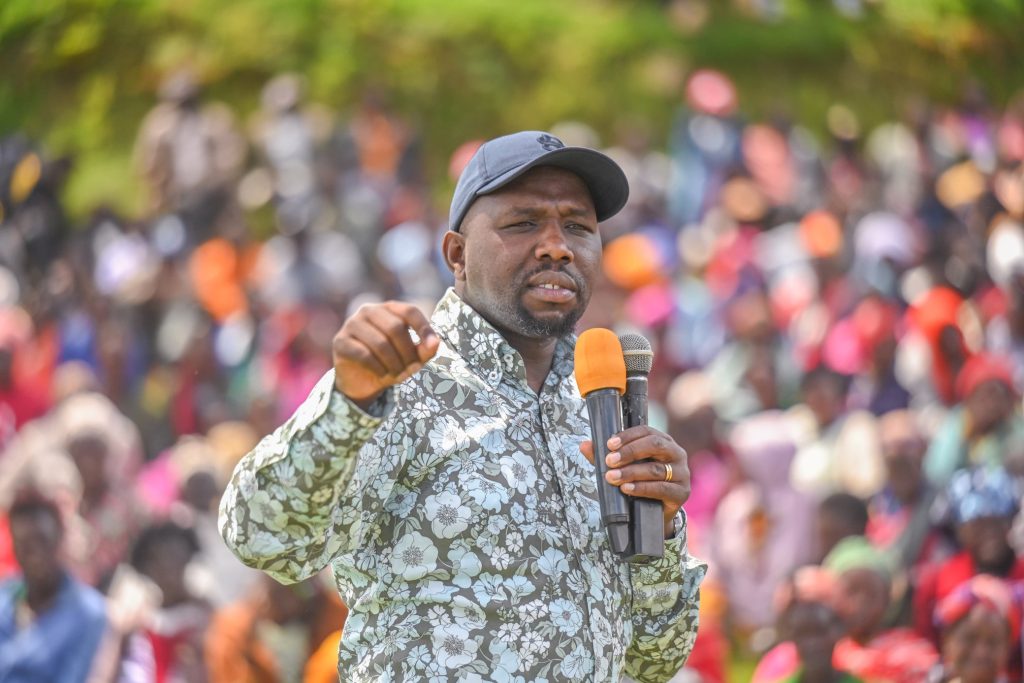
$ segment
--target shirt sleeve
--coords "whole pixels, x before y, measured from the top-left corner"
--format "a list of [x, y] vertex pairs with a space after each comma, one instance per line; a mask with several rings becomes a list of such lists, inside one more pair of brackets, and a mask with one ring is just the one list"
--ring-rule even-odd
[[670, 680], [685, 663], [691, 651], [697, 634], [698, 622], [699, 586], [707, 570], [707, 565], [688, 554], [686, 547], [686, 531], [666, 542], [664, 556], [649, 563], [631, 565], [633, 640], [626, 654], [625, 673], [639, 683], [659, 683]]
[[[370, 439], [393, 411], [393, 389], [386, 392], [381, 417], [370, 415], [334, 389], [334, 370], [330, 371], [319, 381], [307, 399], [289, 420], [267, 437], [238, 463], [222, 498], [219, 513], [219, 527], [226, 544], [244, 564], [265, 571], [283, 583], [295, 583], [316, 574], [340, 553], [357, 547], [390, 493], [390, 487], [372, 486], [374, 474], [387, 467], [396, 472], [400, 462], [385, 462], [384, 448]], [[386, 445], [392, 461], [402, 453], [402, 438], [397, 424]]]

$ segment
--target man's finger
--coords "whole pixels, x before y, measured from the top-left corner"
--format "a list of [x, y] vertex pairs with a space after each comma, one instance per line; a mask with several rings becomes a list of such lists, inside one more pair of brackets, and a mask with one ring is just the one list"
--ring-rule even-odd
[[679, 458], [681, 449], [670, 437], [657, 431], [623, 445], [608, 454], [605, 462], [611, 467], [617, 467], [625, 465], [641, 460], [651, 459], [663, 462], [672, 462]]
[[656, 434], [663, 434], [649, 425], [640, 425], [625, 429], [609, 439], [608, 446], [611, 450], [617, 450], [623, 446], [637, 440]]
[[419, 338], [419, 343], [415, 345], [420, 362], [425, 362], [433, 357], [439, 347], [440, 342], [428, 319], [419, 308], [411, 304], [400, 302], [387, 302], [386, 306], [387, 310], [399, 317], [405, 324], [407, 328], [414, 330]]
[[[668, 471], [665, 463], [654, 461], [648, 461], [630, 465], [620, 468], [608, 470], [605, 477], [608, 482], [615, 485], [619, 485], [630, 482], [646, 481], [665, 482]], [[681, 473], [674, 466], [672, 472], [673, 477], [672, 481], [681, 480]]]
[[631, 482], [622, 485], [621, 490], [628, 495], [644, 498], [659, 500], [671, 508], [676, 509], [688, 500], [690, 492], [689, 484], [684, 485], [676, 482], [648, 482]]
[[384, 335], [401, 359], [403, 369], [419, 361], [418, 351], [409, 332], [409, 327], [402, 318], [386, 308], [378, 307], [367, 311], [366, 317], [368, 321]]
[[340, 353], [345, 355], [364, 367], [375, 375], [380, 376], [384, 376], [388, 374], [387, 369], [373, 353], [369, 347], [359, 339], [352, 337], [347, 337], [339, 342], [337, 350]]
[[384, 371], [380, 376], [396, 376], [405, 370], [406, 364], [383, 332], [378, 329], [367, 319], [352, 320], [350, 337], [365, 346], [379, 362]]

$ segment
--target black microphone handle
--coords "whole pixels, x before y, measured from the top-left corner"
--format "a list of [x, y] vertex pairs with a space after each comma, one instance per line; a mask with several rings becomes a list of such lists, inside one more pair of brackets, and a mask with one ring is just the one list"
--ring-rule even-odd
[[605, 479], [605, 475], [609, 468], [606, 463], [606, 457], [609, 452], [607, 441], [613, 436], [622, 431], [622, 410], [619, 392], [614, 389], [600, 389], [590, 393], [585, 397], [589, 414], [594, 457], [597, 488], [602, 517], [613, 553], [624, 554], [630, 549], [630, 502], [617, 486], [609, 484]]
[[[664, 527], [663, 504], [659, 501], [645, 498], [631, 497], [631, 535], [632, 543], [630, 561], [641, 561], [664, 556]], [[647, 379], [644, 375], [627, 377], [627, 387], [622, 399], [625, 428], [648, 425]]]

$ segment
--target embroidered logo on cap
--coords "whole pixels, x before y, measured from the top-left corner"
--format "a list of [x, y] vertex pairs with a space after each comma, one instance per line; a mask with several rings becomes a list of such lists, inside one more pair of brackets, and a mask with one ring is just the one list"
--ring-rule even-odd
[[565, 147], [564, 143], [556, 137], [546, 134], [537, 138], [537, 142], [547, 151], [551, 151]]

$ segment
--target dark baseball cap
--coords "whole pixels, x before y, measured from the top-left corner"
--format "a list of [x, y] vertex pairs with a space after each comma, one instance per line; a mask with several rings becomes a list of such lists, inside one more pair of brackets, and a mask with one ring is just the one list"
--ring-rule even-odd
[[587, 187], [595, 207], [598, 222], [614, 216], [627, 202], [629, 191], [627, 179], [621, 168], [609, 157], [595, 150], [582, 147], [568, 147], [553, 135], [540, 131], [523, 131], [490, 140], [481, 145], [460, 175], [451, 203], [449, 229], [458, 231], [467, 211], [476, 198], [498, 190], [533, 168], [540, 166], [554, 166], [572, 172], [581, 178]]

